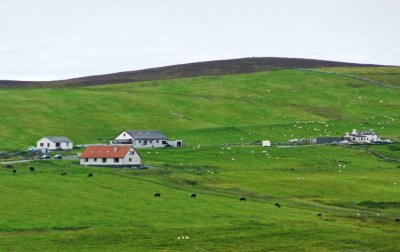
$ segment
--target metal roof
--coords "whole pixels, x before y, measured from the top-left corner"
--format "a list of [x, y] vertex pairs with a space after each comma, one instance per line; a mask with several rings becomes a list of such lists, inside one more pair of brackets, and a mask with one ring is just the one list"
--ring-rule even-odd
[[137, 140], [167, 140], [167, 137], [164, 135], [159, 131], [141, 131], [135, 130], [137, 131], [131, 130], [126, 130], [125, 132], [131, 136], [133, 138]]
[[80, 158], [124, 158], [128, 152], [132, 147], [133, 150], [133, 147], [129, 146], [108, 145], [104, 145], [102, 146], [88, 146], [81, 155]]
[[47, 136], [43, 137], [46, 138], [54, 142], [73, 142], [70, 139], [64, 136]]

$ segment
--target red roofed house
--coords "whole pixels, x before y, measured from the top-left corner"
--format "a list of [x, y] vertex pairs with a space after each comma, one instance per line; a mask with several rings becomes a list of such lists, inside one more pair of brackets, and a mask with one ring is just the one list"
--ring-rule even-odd
[[80, 164], [87, 166], [105, 166], [122, 167], [126, 167], [141, 166], [141, 159], [139, 155], [136, 151], [132, 146], [112, 145], [102, 145], [100, 146], [88, 146], [80, 156]]

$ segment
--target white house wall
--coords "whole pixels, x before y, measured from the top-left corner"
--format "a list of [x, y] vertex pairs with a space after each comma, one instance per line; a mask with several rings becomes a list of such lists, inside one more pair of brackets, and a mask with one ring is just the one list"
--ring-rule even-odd
[[120, 135], [119, 135], [114, 139], [117, 140], [131, 140], [132, 138], [129, 134], [124, 131], [125, 132], [120, 133]]
[[352, 135], [346, 137], [349, 138], [351, 142], [360, 143], [371, 143], [371, 142], [380, 140], [380, 139], [377, 135], [373, 135], [357, 136], [350, 136]]
[[[43, 138], [38, 141], [37, 142], [37, 148], [46, 148], [50, 150], [55, 150], [59, 149], [68, 150], [73, 148], [73, 143], [71, 142], [60, 142], [60, 147], [56, 147], [56, 142], [54, 142], [50, 140], [47, 138]], [[43, 146], [41, 144], [42, 142]]]
[[[122, 159], [122, 163], [125, 165], [140, 165], [141, 163], [141, 159], [140, 157], [135, 150], [131, 149], [126, 156]], [[132, 158], [132, 161], [129, 161], [129, 158]], [[130, 154], [133, 150], [134, 154]]]
[[[153, 139], [151, 140], [134, 140], [133, 142], [133, 146], [136, 148], [152, 148], [165, 147], [165, 145], [169, 142], [166, 140], [157, 140]], [[163, 143], [164, 142], [166, 143]]]

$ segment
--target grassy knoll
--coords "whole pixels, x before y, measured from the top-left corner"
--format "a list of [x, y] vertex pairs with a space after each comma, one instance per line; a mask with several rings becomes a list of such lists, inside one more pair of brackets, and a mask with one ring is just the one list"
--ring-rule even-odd
[[[352, 129], [375, 129], [380, 136], [399, 140], [400, 118], [400, 90], [330, 73], [294, 70], [158, 81], [63, 89], [0, 89], [0, 150], [23, 150], [44, 135], [67, 135], [77, 144], [107, 141], [124, 129], [159, 129], [171, 138], [183, 139], [185, 148], [140, 150], [143, 162], [152, 169], [140, 170], [80, 167], [76, 161], [58, 160], [13, 164], [18, 173], [13, 174], [11, 169], [0, 166], [0, 251], [160, 251], [384, 251], [398, 251], [398, 244], [400, 223], [394, 220], [399, 217], [400, 163], [388, 162], [370, 153], [374, 151], [391, 158], [399, 158], [399, 144], [379, 146], [304, 146], [285, 148], [275, 146], [265, 149], [253, 143], [265, 139], [281, 142], [296, 138], [307, 138], [315, 136], [340, 136]], [[28, 172], [31, 165], [37, 169], [35, 173]], [[152, 197], [155, 192], [161, 192], [161, 198]], [[238, 197], [247, 197], [247, 202], [240, 202]], [[197, 193], [197, 199], [189, 198], [192, 193]], [[86, 177], [89, 172], [95, 173], [93, 178]], [[275, 202], [282, 204], [281, 209], [274, 206]], [[177, 239], [184, 236], [190, 239]]]

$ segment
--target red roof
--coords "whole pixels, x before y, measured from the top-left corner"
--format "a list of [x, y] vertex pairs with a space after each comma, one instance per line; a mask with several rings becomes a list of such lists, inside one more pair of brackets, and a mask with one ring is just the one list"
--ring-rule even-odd
[[107, 145], [106, 145], [102, 146], [88, 146], [81, 155], [80, 158], [121, 158], [125, 157], [128, 152], [132, 147], [130, 146]]

